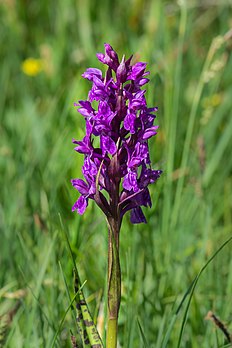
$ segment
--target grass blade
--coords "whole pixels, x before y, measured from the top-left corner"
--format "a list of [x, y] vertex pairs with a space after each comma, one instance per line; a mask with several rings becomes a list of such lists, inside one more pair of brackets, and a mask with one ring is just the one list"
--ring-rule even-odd
[[[198, 281], [200, 277], [204, 271], [208, 266], [225, 246], [232, 241], [232, 236], [226, 240], [216, 251], [212, 256], [205, 264], [201, 269], [195, 278], [191, 286], [191, 289], [189, 297], [182, 322], [181, 328], [179, 336], [177, 348], [179, 348], [180, 347], [183, 334], [187, 319], [187, 317], [189, 309], [193, 295], [195, 289], [197, 285]], [[181, 306], [183, 303], [183, 299], [181, 302]], [[185, 300], [186, 296], [186, 294], [184, 297]], [[180, 306], [177, 308], [180, 309]]]
[[145, 336], [144, 331], [140, 323], [139, 318], [137, 318], [137, 321], [140, 333], [143, 343], [143, 347], [145, 348], [149, 348], [149, 346], [147, 340]]
[[101, 340], [100, 336], [94, 323], [86, 302], [83, 292], [78, 271], [72, 251], [70, 243], [68, 238], [68, 234], [63, 224], [60, 214], [59, 215], [61, 225], [72, 260], [74, 268], [74, 284], [76, 304], [77, 314], [77, 322], [79, 329], [79, 333], [81, 337], [83, 343], [86, 348], [94, 346], [94, 348], [103, 348], [103, 344]]

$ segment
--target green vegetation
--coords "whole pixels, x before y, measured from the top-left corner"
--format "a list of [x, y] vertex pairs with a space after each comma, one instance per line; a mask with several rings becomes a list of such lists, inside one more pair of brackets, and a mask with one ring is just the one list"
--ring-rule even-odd
[[[232, 41], [231, 1], [174, 1], [148, 0], [112, 1], [108, 0], [24, 1], [7, 0], [0, 2], [0, 60], [1, 64], [0, 81], [1, 88], [0, 99], [0, 231], [1, 235], [0, 254], [0, 347], [13, 348], [32, 348], [71, 347], [70, 330], [77, 337], [75, 313], [70, 302], [74, 299], [72, 270], [73, 262], [65, 235], [66, 231], [82, 282], [82, 288], [94, 319], [104, 339], [107, 251], [107, 226], [101, 213], [93, 203], [82, 217], [70, 211], [79, 194], [71, 187], [70, 179], [81, 176], [82, 157], [73, 150], [72, 138], [81, 139], [84, 133], [84, 121], [72, 103], [85, 98], [89, 85], [80, 75], [89, 67], [100, 67], [94, 52], [102, 52], [104, 42], [110, 43], [121, 56], [134, 53], [142, 61], [146, 61], [151, 74], [151, 82], [148, 89], [148, 104], [159, 106], [157, 122], [161, 127], [151, 146], [154, 168], [163, 169], [163, 175], [151, 189], [153, 208], [144, 210], [148, 225], [131, 226], [128, 216], [123, 222], [121, 237], [122, 299], [119, 322], [119, 335], [120, 347], [127, 348], [169, 348], [227, 347], [226, 337], [212, 322], [204, 320], [209, 310], [213, 311], [227, 326], [232, 333], [232, 264], [230, 239], [232, 235], [232, 61], [231, 57]], [[26, 74], [25, 59], [36, 58], [33, 77]], [[229, 241], [206, 266], [192, 289], [192, 281], [225, 241]]]

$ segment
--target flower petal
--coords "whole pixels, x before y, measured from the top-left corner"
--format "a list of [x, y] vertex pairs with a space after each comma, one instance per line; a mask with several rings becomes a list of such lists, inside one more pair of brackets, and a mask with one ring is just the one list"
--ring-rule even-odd
[[80, 194], [84, 195], [88, 195], [89, 191], [89, 187], [86, 182], [81, 179], [72, 179], [71, 182], [74, 188], [77, 189], [80, 193]]
[[72, 208], [72, 211], [78, 210], [76, 211], [81, 215], [83, 215], [85, 211], [87, 206], [88, 206], [88, 199], [86, 197], [82, 196], [80, 196], [78, 200], [75, 203]]
[[115, 142], [108, 136], [103, 136], [102, 134], [101, 139], [101, 148], [103, 152], [103, 154], [107, 153], [107, 152], [112, 155], [114, 155], [116, 153], [117, 149]]

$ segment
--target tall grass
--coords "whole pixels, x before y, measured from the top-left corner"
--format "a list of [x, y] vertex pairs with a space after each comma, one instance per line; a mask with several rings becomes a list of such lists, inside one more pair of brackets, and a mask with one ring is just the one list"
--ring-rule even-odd
[[[89, 85], [80, 76], [88, 66], [99, 66], [94, 52], [103, 50], [103, 43], [108, 42], [122, 54], [134, 54], [147, 63], [152, 76], [148, 91], [148, 103], [159, 106], [157, 122], [160, 126], [159, 132], [151, 146], [153, 167], [164, 169], [162, 177], [152, 189], [153, 207], [145, 212], [148, 221], [147, 225], [132, 226], [126, 217], [121, 232], [122, 303], [119, 321], [119, 345], [126, 348], [147, 347], [163, 348], [168, 347], [226, 347], [224, 334], [204, 319], [210, 309], [228, 325], [231, 332], [232, 299], [231, 244], [229, 240], [232, 230], [232, 183], [231, 179], [232, 115], [231, 5], [228, 1], [208, 1], [203, 4], [198, 1], [108, 1], [69, 1], [42, 2], [5, 1], [0, 4], [1, 33], [0, 52], [1, 69], [0, 78], [1, 91], [0, 96], [0, 171], [1, 175], [0, 196], [0, 225], [1, 239], [0, 262], [0, 310], [3, 347], [51, 347], [58, 330], [55, 347], [71, 347], [70, 328], [77, 337], [77, 329], [70, 303], [73, 298], [72, 262], [59, 218], [59, 214], [68, 231], [69, 240], [91, 311], [104, 337], [107, 247], [107, 233], [105, 221], [96, 207], [92, 204], [83, 217], [71, 213], [71, 207], [77, 196], [70, 184], [70, 178], [81, 176], [82, 158], [73, 152], [72, 137], [79, 139], [84, 135], [84, 121], [72, 106], [73, 102], [85, 98]], [[33, 77], [25, 75], [20, 68], [22, 63], [27, 57], [41, 58], [44, 62], [44, 71]]]

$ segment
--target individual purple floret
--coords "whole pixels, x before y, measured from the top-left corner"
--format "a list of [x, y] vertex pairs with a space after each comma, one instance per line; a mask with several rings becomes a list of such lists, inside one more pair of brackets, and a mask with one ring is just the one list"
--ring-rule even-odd
[[140, 89], [150, 80], [146, 77], [150, 74], [146, 71], [146, 63], [140, 62], [131, 64], [132, 56], [127, 60], [123, 57], [120, 63], [117, 54], [109, 44], [105, 44], [105, 54], [97, 53], [98, 60], [108, 66], [104, 77], [100, 69], [89, 68], [82, 76], [92, 82], [92, 87], [89, 92], [87, 101], [79, 101], [77, 105], [79, 113], [86, 119], [86, 134], [82, 141], [73, 140], [75, 150], [85, 156], [82, 170], [85, 181], [81, 179], [75, 179], [71, 180], [73, 186], [78, 190], [81, 195], [71, 210], [84, 214], [89, 199], [93, 199], [102, 210], [108, 219], [116, 221], [121, 225], [122, 217], [127, 211], [131, 211], [131, 223], [138, 223], [147, 222], [141, 208], [143, 206], [152, 206], [148, 185], [155, 182], [160, 176], [162, 170], [155, 170], [151, 169], [148, 140], [157, 133], [158, 126], [154, 126], [156, 107], [148, 108], [145, 96], [146, 90]]

